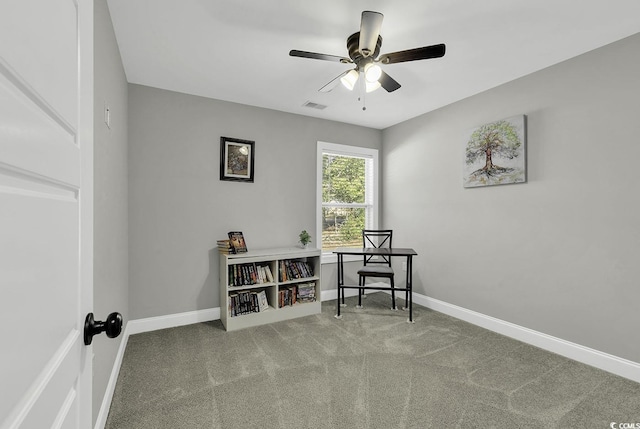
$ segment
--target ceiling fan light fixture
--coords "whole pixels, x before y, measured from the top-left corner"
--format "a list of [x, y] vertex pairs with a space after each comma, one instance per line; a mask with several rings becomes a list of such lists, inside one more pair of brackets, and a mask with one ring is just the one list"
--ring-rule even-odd
[[369, 93], [374, 91], [381, 87], [381, 85], [378, 81], [372, 82], [366, 81], [365, 79], [365, 89], [367, 93]]
[[353, 90], [358, 79], [358, 73], [355, 69], [350, 71], [340, 79], [341, 83], [349, 90], [351, 91]]
[[369, 83], [377, 83], [380, 78], [382, 74], [381, 68], [377, 64], [369, 63], [365, 65], [364, 70], [366, 81]]

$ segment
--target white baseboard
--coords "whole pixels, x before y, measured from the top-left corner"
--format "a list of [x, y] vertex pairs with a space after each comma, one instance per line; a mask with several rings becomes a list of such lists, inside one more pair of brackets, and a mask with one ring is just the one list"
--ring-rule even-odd
[[214, 308], [161, 316], [132, 320], [129, 323], [131, 335], [144, 332], [148, 332], [156, 330], [163, 329], [216, 320], [220, 319], [220, 308]]
[[470, 310], [413, 292], [413, 301], [418, 304], [431, 309], [518, 340], [577, 361], [629, 379], [640, 383], [640, 363], [631, 361], [536, 331], [508, 322]]
[[129, 330], [130, 322], [127, 322], [125, 326], [120, 344], [106, 389], [96, 421], [94, 429], [104, 429], [107, 419], [113, 397], [118, 376], [122, 362], [128, 339], [130, 334]]
[[129, 336], [135, 334], [157, 330], [210, 321], [220, 319], [220, 308], [214, 308], [169, 315], [127, 321], [120, 345], [97, 418], [94, 429], [104, 429], [115, 390], [117, 380]]
[[[337, 289], [332, 289], [328, 290], [321, 290], [321, 301], [325, 301], [334, 300], [337, 298]], [[357, 296], [357, 289], [345, 289], [345, 297]], [[365, 290], [365, 294], [379, 292], [379, 290]], [[367, 284], [369, 287], [378, 283]], [[384, 283], [379, 283], [384, 286]]]
[[[337, 291], [336, 289], [333, 289], [329, 290], [325, 290], [321, 291], [321, 301], [328, 301], [337, 299]], [[357, 290], [353, 289], [346, 289], [345, 292], [345, 297], [357, 296]]]

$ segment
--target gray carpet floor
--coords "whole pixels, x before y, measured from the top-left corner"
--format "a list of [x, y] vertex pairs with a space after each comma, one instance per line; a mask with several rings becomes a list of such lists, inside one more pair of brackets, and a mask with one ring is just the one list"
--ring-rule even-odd
[[107, 423], [106, 429], [259, 428], [438, 428], [554, 428], [607, 429], [614, 423], [640, 423], [640, 384], [565, 358], [414, 304], [415, 324], [407, 324], [408, 312], [390, 310], [390, 295], [383, 293], [368, 295], [363, 309], [355, 309], [356, 298], [348, 298], [342, 321], [334, 319], [335, 301], [323, 302], [321, 314], [234, 332], [225, 332], [219, 321], [191, 325], [130, 336], [118, 380]]

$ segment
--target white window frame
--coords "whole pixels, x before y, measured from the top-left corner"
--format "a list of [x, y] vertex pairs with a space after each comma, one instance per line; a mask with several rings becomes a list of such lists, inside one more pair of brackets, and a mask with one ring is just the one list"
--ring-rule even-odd
[[[378, 229], [379, 185], [379, 172], [378, 151], [377, 149], [317, 141], [317, 180], [316, 184], [317, 192], [316, 215], [316, 236], [318, 241], [317, 246], [322, 248], [322, 209], [323, 205], [322, 196], [322, 184], [323, 154], [328, 153], [339, 155], [363, 158], [368, 158], [372, 160], [372, 185], [366, 191], [365, 200], [372, 200], [372, 206], [371, 210], [372, 218], [369, 223], [368, 227], [374, 229]], [[331, 252], [323, 252], [321, 258], [321, 263], [337, 263], [337, 256]], [[353, 257], [345, 256], [344, 261], [355, 260], [360, 260], [362, 257]], [[348, 205], [352, 207], [357, 205]]]

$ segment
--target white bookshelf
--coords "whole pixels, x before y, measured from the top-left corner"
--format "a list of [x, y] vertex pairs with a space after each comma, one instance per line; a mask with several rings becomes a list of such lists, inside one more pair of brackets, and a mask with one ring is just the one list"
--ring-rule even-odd
[[[321, 270], [320, 259], [321, 251], [317, 249], [305, 249], [293, 247], [283, 248], [262, 249], [240, 254], [220, 254], [220, 314], [222, 323], [227, 331], [231, 331], [264, 324], [321, 313], [320, 295], [320, 274]], [[230, 296], [239, 292], [262, 290], [266, 292], [269, 305], [268, 309], [260, 312], [231, 316]], [[229, 267], [244, 264], [269, 265], [274, 281], [240, 286], [232, 286]], [[315, 302], [298, 302], [292, 305], [279, 307], [279, 290], [303, 283], [315, 283]], [[280, 261], [302, 261], [308, 263], [314, 276], [280, 281]]]

